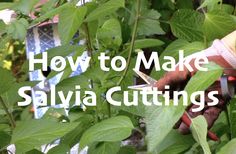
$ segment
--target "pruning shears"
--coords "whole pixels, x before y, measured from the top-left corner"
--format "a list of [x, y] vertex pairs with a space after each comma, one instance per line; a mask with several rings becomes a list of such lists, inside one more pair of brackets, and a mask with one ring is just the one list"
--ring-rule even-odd
[[[223, 76], [216, 81], [216, 82], [220, 82], [222, 95], [226, 102], [228, 102], [235, 94], [235, 89], [234, 85], [236, 82], [236, 77], [234, 76], [229, 76], [223, 75]], [[144, 73], [137, 70], [134, 70], [137, 75], [143, 79], [146, 83], [146, 84], [130, 86], [128, 87], [129, 89], [138, 90], [143, 90], [145, 87], [145, 90], [151, 90], [156, 86], [157, 80], [156, 80], [145, 74]], [[190, 127], [191, 123], [192, 123], [191, 119], [186, 111], [183, 115], [181, 118], [182, 122], [186, 124], [186, 126]], [[210, 139], [215, 141], [219, 141], [219, 139], [213, 132], [209, 131], [208, 132], [207, 134]]]

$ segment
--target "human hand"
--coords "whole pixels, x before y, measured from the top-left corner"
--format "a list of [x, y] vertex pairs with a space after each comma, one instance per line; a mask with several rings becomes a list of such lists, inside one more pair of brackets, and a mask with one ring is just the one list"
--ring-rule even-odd
[[[226, 76], [222, 76], [224, 77], [221, 77], [220, 81], [216, 81], [211, 87], [206, 90], [205, 100], [205, 104], [204, 109], [198, 112], [194, 112], [191, 110], [198, 107], [198, 106], [194, 104], [195, 105], [191, 104], [186, 110], [186, 111], [182, 117], [177, 123], [174, 128], [179, 130], [182, 134], [188, 134], [189, 132], [189, 128], [191, 124], [191, 118], [194, 118], [200, 115], [204, 116], [206, 120], [208, 125], [208, 129], [210, 129], [218, 118], [221, 112], [226, 109], [226, 106], [230, 99], [233, 97], [236, 83], [234, 78]], [[212, 91], [216, 91], [219, 93], [215, 96], [219, 101], [219, 103], [215, 106], [210, 106], [206, 105], [212, 100], [209, 99], [207, 94]], [[208, 132], [208, 137], [213, 140], [218, 140], [217, 136], [210, 132]]]
[[[212, 46], [207, 49], [189, 56], [184, 60], [189, 60], [191, 66], [195, 69], [191, 72], [185, 67], [183, 71], [179, 71], [178, 65], [176, 66], [176, 70], [171, 72], [166, 73], [163, 78], [156, 82], [155, 87], [158, 87], [159, 90], [164, 91], [166, 85], [169, 85], [172, 91], [180, 89], [177, 88], [184, 87], [188, 81], [197, 71], [196, 67], [194, 67], [194, 61], [197, 57], [202, 56], [207, 57], [208, 61], [213, 62], [219, 65], [224, 69], [224, 73], [231, 76], [236, 76], [236, 72], [234, 68], [236, 68], [236, 62], [235, 41], [231, 41], [236, 39], [236, 31], [235, 31], [221, 40], [214, 41]], [[205, 97], [206, 104], [203, 110], [197, 112], [193, 112], [192, 109], [197, 108], [197, 105], [190, 105], [186, 110], [186, 112], [181, 119], [176, 125], [175, 128], [178, 128], [179, 131], [184, 134], [189, 133], [189, 127], [191, 122], [190, 118], [193, 118], [199, 115], [203, 115], [206, 119], [209, 129], [211, 128], [221, 112], [225, 107], [229, 99], [225, 98], [224, 90], [228, 88], [222, 88], [222, 86], [228, 86], [226, 85], [222, 85], [222, 82], [218, 81], [206, 90]], [[207, 102], [211, 101], [207, 94], [212, 91], [218, 91], [218, 95], [216, 96], [219, 100], [219, 104], [215, 106], [207, 106]], [[216, 140], [213, 136], [212, 139]], [[227, 81], [224, 83], [227, 84]], [[229, 88], [232, 89], [234, 88]]]

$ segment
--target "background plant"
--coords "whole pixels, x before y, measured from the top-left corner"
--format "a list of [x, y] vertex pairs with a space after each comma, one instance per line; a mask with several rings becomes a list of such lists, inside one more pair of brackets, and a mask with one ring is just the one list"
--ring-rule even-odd
[[[8, 8], [16, 11], [17, 17], [9, 26], [0, 21], [0, 66], [0, 145], [1, 153], [5, 153], [7, 145], [16, 144], [17, 153], [40, 153], [40, 145], [49, 144], [60, 137], [61, 143], [48, 152], [51, 153], [64, 153], [80, 141], [80, 149], [89, 145], [89, 153], [103, 153], [111, 154], [116, 153], [129, 154], [141, 151], [153, 153], [204, 153], [234, 153], [235, 149], [235, 98], [228, 107], [227, 114], [222, 113], [212, 129], [220, 137], [221, 142], [206, 141], [206, 121], [200, 116], [192, 120], [192, 134], [183, 136], [171, 128], [177, 122], [184, 110], [184, 106], [172, 107], [144, 107], [141, 102], [138, 107], [115, 107], [108, 104], [103, 96], [109, 88], [119, 85], [126, 91], [128, 86], [134, 84], [134, 73], [132, 69], [134, 65], [137, 52], [143, 50], [148, 55], [152, 51], [158, 52], [162, 56], [169, 55], [177, 58], [179, 48], [183, 49], [187, 55], [208, 47], [214, 39], [222, 37], [236, 29], [236, 10], [234, 5], [229, 2], [225, 3], [221, 0], [207, 0], [203, 1], [177, 0], [98, 0], [86, 3], [79, 7], [75, 6], [77, 0], [68, 1], [62, 0], [52, 0], [41, 6], [40, 12], [34, 8], [37, 0], [6, 1], [1, 1], [0, 10]], [[82, 54], [83, 49], [69, 52], [63, 49], [76, 48], [70, 41], [76, 32], [80, 31], [80, 39], [85, 39], [86, 43], [83, 48], [87, 50], [92, 59], [90, 66], [86, 72], [79, 76], [69, 77], [70, 71], [69, 65], [56, 89], [66, 92], [79, 83], [82, 91], [93, 90], [97, 95], [97, 107], [89, 107], [84, 111], [79, 107], [71, 107], [69, 117], [60, 109], [50, 109], [41, 120], [34, 120], [29, 111], [30, 107], [22, 108], [17, 106], [17, 101], [22, 100], [17, 94], [16, 89], [25, 85], [35, 85], [36, 83], [27, 81], [28, 72], [24, 40], [28, 28], [50, 19], [59, 14], [60, 20], [58, 25], [62, 46], [49, 50], [57, 55], [69, 54], [74, 51], [76, 55]], [[107, 72], [101, 71], [97, 58], [100, 52], [107, 52], [110, 57], [120, 55], [126, 58], [128, 63], [127, 68], [121, 73], [113, 71]], [[207, 75], [200, 72], [188, 83], [186, 89], [189, 93], [199, 90], [203, 90], [222, 74], [222, 70], [216, 66], [212, 66]], [[121, 146], [121, 141], [139, 136], [145, 140], [143, 145], [132, 144], [128, 146]], [[162, 76], [164, 72], [151, 71], [151, 77], [158, 79]], [[37, 18], [33, 20], [27, 15], [34, 11]], [[143, 117], [146, 124], [145, 128], [141, 126], [140, 121]], [[118, 94], [113, 97], [119, 101], [123, 98]], [[57, 72], [51, 72], [48, 78], [53, 77]], [[193, 82], [201, 77], [201, 82]], [[198, 83], [198, 90], [194, 87]]]

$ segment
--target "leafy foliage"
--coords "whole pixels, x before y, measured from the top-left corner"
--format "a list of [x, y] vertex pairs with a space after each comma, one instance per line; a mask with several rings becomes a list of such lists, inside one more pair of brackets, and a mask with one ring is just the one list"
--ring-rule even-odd
[[[171, 130], [172, 128], [178, 120], [182, 115], [185, 109], [183, 105], [183, 97], [181, 97], [178, 106], [170, 105], [171, 106], [155, 107], [157, 108], [152, 107], [148, 107], [146, 111], [146, 115], [147, 131], [147, 136], [149, 143], [149, 151], [153, 151], [168, 134]], [[208, 71], [206, 76], [205, 72], [199, 72], [191, 78], [187, 85], [186, 84], [185, 90], [188, 94], [190, 97], [193, 92], [198, 91], [204, 91], [222, 75], [222, 69], [219, 67], [211, 64], [207, 66], [209, 67]], [[160, 125], [158, 123], [163, 120], [167, 122]], [[191, 102], [189, 97], [187, 102]], [[205, 132], [200, 132], [203, 133]]]
[[173, 34], [177, 37], [180, 38], [190, 41], [196, 41], [203, 40], [202, 23], [203, 25], [203, 15], [200, 13], [193, 10], [178, 10], [173, 16], [170, 22]]
[[[218, 38], [222, 37], [231, 32], [236, 28], [232, 17], [227, 14], [223, 12], [215, 11], [210, 12], [205, 14], [205, 19], [203, 27], [207, 38], [210, 40], [215, 39], [213, 38]], [[217, 33], [215, 33], [211, 30], [217, 31]]]
[[[60, 13], [59, 18], [60, 16], [60, 21], [58, 27], [59, 25], [59, 34], [63, 45], [64, 44], [68, 44], [76, 32], [77, 32], [78, 28], [79, 27], [80, 27], [86, 14], [87, 10], [87, 8], [86, 7], [82, 7], [79, 9], [72, 5], [69, 5]], [[65, 23], [67, 23], [66, 25], [65, 27]]]
[[94, 142], [101, 141], [108, 141], [112, 142], [116, 141], [120, 141], [125, 138], [129, 137], [131, 135], [131, 131], [133, 128], [132, 122], [130, 121], [128, 117], [118, 116], [103, 121], [91, 127], [86, 131], [84, 133], [80, 141], [80, 147], [83, 148], [86, 146], [84, 145], [88, 145]]
[[[27, 151], [31, 150], [31, 148], [35, 146], [39, 146], [57, 139], [58, 138], [62, 136], [67, 132], [74, 128], [77, 125], [73, 124], [61, 124], [56, 122], [44, 120], [32, 120], [28, 121], [24, 121], [19, 123], [14, 131], [12, 136], [11, 143], [14, 143], [19, 153], [23, 153]], [[33, 128], [31, 127], [34, 126]]]
[[[172, 105], [159, 107], [153, 106], [146, 107], [140, 102], [138, 106], [127, 106], [115, 107], [110, 105], [104, 97], [108, 89], [114, 86], [121, 86], [123, 92], [127, 87], [133, 84], [134, 74], [132, 70], [138, 51], [145, 51], [145, 55], [152, 51], [157, 51], [160, 56], [160, 64], [164, 63], [163, 57], [167, 55], [173, 57], [178, 60], [178, 50], [184, 50], [185, 56], [204, 49], [208, 47], [214, 39], [219, 39], [236, 28], [235, 6], [225, 3], [221, 0], [204, 0], [200, 5], [188, 0], [96, 0], [86, 3], [80, 0], [81, 6], [76, 5], [78, 0], [67, 1], [63, 0], [51, 0], [44, 4], [35, 6], [39, 0], [13, 0], [9, 2], [0, 2], [0, 10], [11, 9], [15, 11], [16, 18], [8, 26], [0, 19], [0, 146], [0, 153], [5, 153], [8, 145], [15, 144], [17, 153], [40, 153], [40, 145], [49, 144], [57, 140], [61, 140], [59, 144], [47, 153], [51, 154], [68, 152], [75, 144], [80, 143], [80, 150], [88, 145], [88, 154], [98, 153], [103, 154], [133, 154], [137, 152], [164, 153], [235, 153], [235, 117], [235, 98], [228, 108], [228, 113], [226, 117], [222, 114], [212, 129], [221, 137], [221, 143], [208, 141], [206, 137], [207, 129], [206, 121], [202, 116], [192, 119], [191, 134], [184, 136], [172, 129], [183, 113], [186, 107], [182, 105], [183, 98], [179, 98], [181, 104], [177, 107]], [[67, 92], [78, 83], [81, 87], [82, 96], [85, 90], [93, 90], [97, 96], [97, 107], [88, 107], [83, 110], [79, 107], [72, 106], [76, 98], [71, 99], [68, 115], [56, 109], [50, 109], [41, 120], [34, 120], [29, 107], [18, 107], [16, 102], [22, 100], [17, 94], [17, 90], [24, 85], [33, 86], [38, 83], [28, 81], [28, 67], [29, 61], [25, 59], [25, 45], [24, 41], [28, 28], [36, 26], [41, 23], [50, 22], [59, 15], [58, 30], [62, 45], [48, 50], [48, 62], [55, 56], [61, 56], [65, 57], [69, 55], [80, 56], [86, 50], [92, 58], [89, 69], [79, 76], [71, 77], [72, 72], [67, 64], [60, 83], [56, 85], [57, 91]], [[217, 80], [223, 73], [222, 67], [210, 63], [208, 72], [199, 72], [190, 79], [185, 88], [189, 95], [196, 91], [205, 90]], [[97, 57], [102, 51], [111, 57], [122, 56], [128, 61], [128, 67], [122, 72], [111, 71], [107, 72], [101, 71]], [[139, 134], [142, 144], [133, 144], [123, 147], [122, 143], [133, 139], [135, 133]], [[153, 70], [150, 75], [154, 78], [159, 79], [164, 75], [164, 71], [157, 72]], [[117, 101], [122, 101], [123, 97], [120, 93], [113, 96]], [[54, 77], [59, 72], [52, 71], [46, 79]], [[78, 39], [85, 40], [86, 44], [77, 46]], [[74, 35], [79, 32], [79, 37], [76, 41]], [[107, 60], [106, 66], [110, 66], [111, 60]], [[36, 69], [41, 69], [41, 65], [36, 65]], [[40, 59], [42, 53], [35, 57]], [[129, 98], [133, 96], [129, 90]], [[141, 125], [145, 124], [145, 128]]]
[[194, 139], [201, 145], [205, 154], [210, 154], [211, 152], [206, 138], [208, 129], [207, 128], [207, 124], [206, 120], [203, 116], [199, 116], [197, 117], [192, 120], [191, 128], [193, 135]]

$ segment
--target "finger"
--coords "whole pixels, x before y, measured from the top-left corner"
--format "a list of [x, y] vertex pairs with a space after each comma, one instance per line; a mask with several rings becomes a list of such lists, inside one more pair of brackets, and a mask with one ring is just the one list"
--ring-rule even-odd
[[[192, 111], [193, 109], [198, 108], [198, 105], [193, 104], [189, 109], [187, 112], [190, 118], [194, 118], [198, 116], [203, 114], [203, 111], [195, 112]], [[182, 122], [179, 127], [179, 129], [178, 129], [180, 133], [184, 134], [188, 134], [190, 132], [189, 127], [190, 126], [188, 126], [183, 122]]]
[[192, 72], [190, 72], [188, 68], [185, 66], [183, 66], [183, 70], [181, 70], [179, 65], [176, 66], [175, 71], [172, 71], [165, 74], [163, 78], [161, 78], [156, 84], [156, 88], [157, 86], [159, 90], [163, 91], [166, 85], [170, 85], [170, 87], [171, 89], [176, 88], [176, 85], [186, 85], [187, 82], [198, 70], [194, 64], [195, 60], [195, 56], [193, 54], [192, 56], [186, 57], [187, 58], [183, 61], [189, 61], [189, 65], [191, 66], [192, 70]]
[[[210, 93], [209, 88], [207, 92], [206, 91], [205, 99], [206, 103], [204, 108], [201, 112], [205, 118], [208, 124], [208, 128], [211, 128], [221, 112], [225, 106], [226, 104], [224, 100], [220, 94], [216, 96], [218, 98], [219, 102], [216, 106], [208, 106], [208, 102], [211, 102], [212, 101], [208, 96], [209, 91]], [[196, 117], [196, 114], [198, 117], [198, 113], [194, 113], [190, 110], [192, 110], [192, 107], [188, 112], [191, 117]], [[217, 90], [218, 85], [214, 85], [214, 89], [215, 87]], [[199, 107], [198, 105], [195, 107]]]
[[[226, 102], [223, 97], [222, 94], [222, 90], [221, 92], [220, 86], [216, 85], [215, 86], [215, 90], [212, 88], [213, 89], [209, 88], [206, 92], [205, 101], [208, 102], [213, 102], [211, 101], [213, 100], [208, 97], [210, 92], [213, 91], [218, 91], [218, 94], [214, 96], [219, 100], [219, 101], [217, 105], [215, 106], [222, 109], [225, 107], [226, 103]], [[208, 104], [206, 104], [205, 109], [203, 110], [205, 110], [209, 107]]]
[[222, 110], [223, 109], [221, 109], [217, 107], [210, 107], [203, 113], [203, 117], [204, 116], [206, 120], [208, 125], [208, 129], [210, 129], [213, 125], [215, 121], [216, 121], [220, 114]]
[[225, 74], [228, 75], [232, 76], [236, 76], [236, 70], [231, 68], [233, 67], [221, 56], [209, 56], [208, 59], [210, 61], [212, 61], [224, 68], [225, 68], [224, 71]]
[[[178, 129], [180, 126], [182, 122], [182, 118], [181, 117], [178, 121], [178, 123], [177, 121], [173, 128], [176, 129]], [[191, 104], [184, 110], [188, 111], [193, 105], [194, 104]]]
[[[184, 123], [185, 124], [181, 125], [181, 127], [184, 131], [185, 129], [185, 132], [182, 131], [182, 134], [187, 134], [189, 131], [188, 127], [189, 129], [190, 127], [192, 122], [189, 116], [189, 114], [188, 116], [185, 112], [182, 117], [183, 118], [181, 118]], [[211, 140], [215, 141], [219, 141], [219, 139], [213, 132], [209, 131], [208, 130], [207, 135]]]
[[189, 128], [186, 124], [182, 122], [179, 127], [178, 130], [181, 134], [185, 135], [190, 133], [190, 129]]
[[165, 86], [169, 85], [170, 87], [170, 89], [175, 89], [176, 85], [177, 85], [182, 82], [184, 82], [190, 77], [190, 73], [186, 70], [185, 71], [181, 71], [177, 70], [178, 71], [170, 72], [166, 73], [163, 78], [162, 78], [156, 82], [155, 86], [156, 88], [157, 86], [158, 90], [163, 91], [165, 90]]

